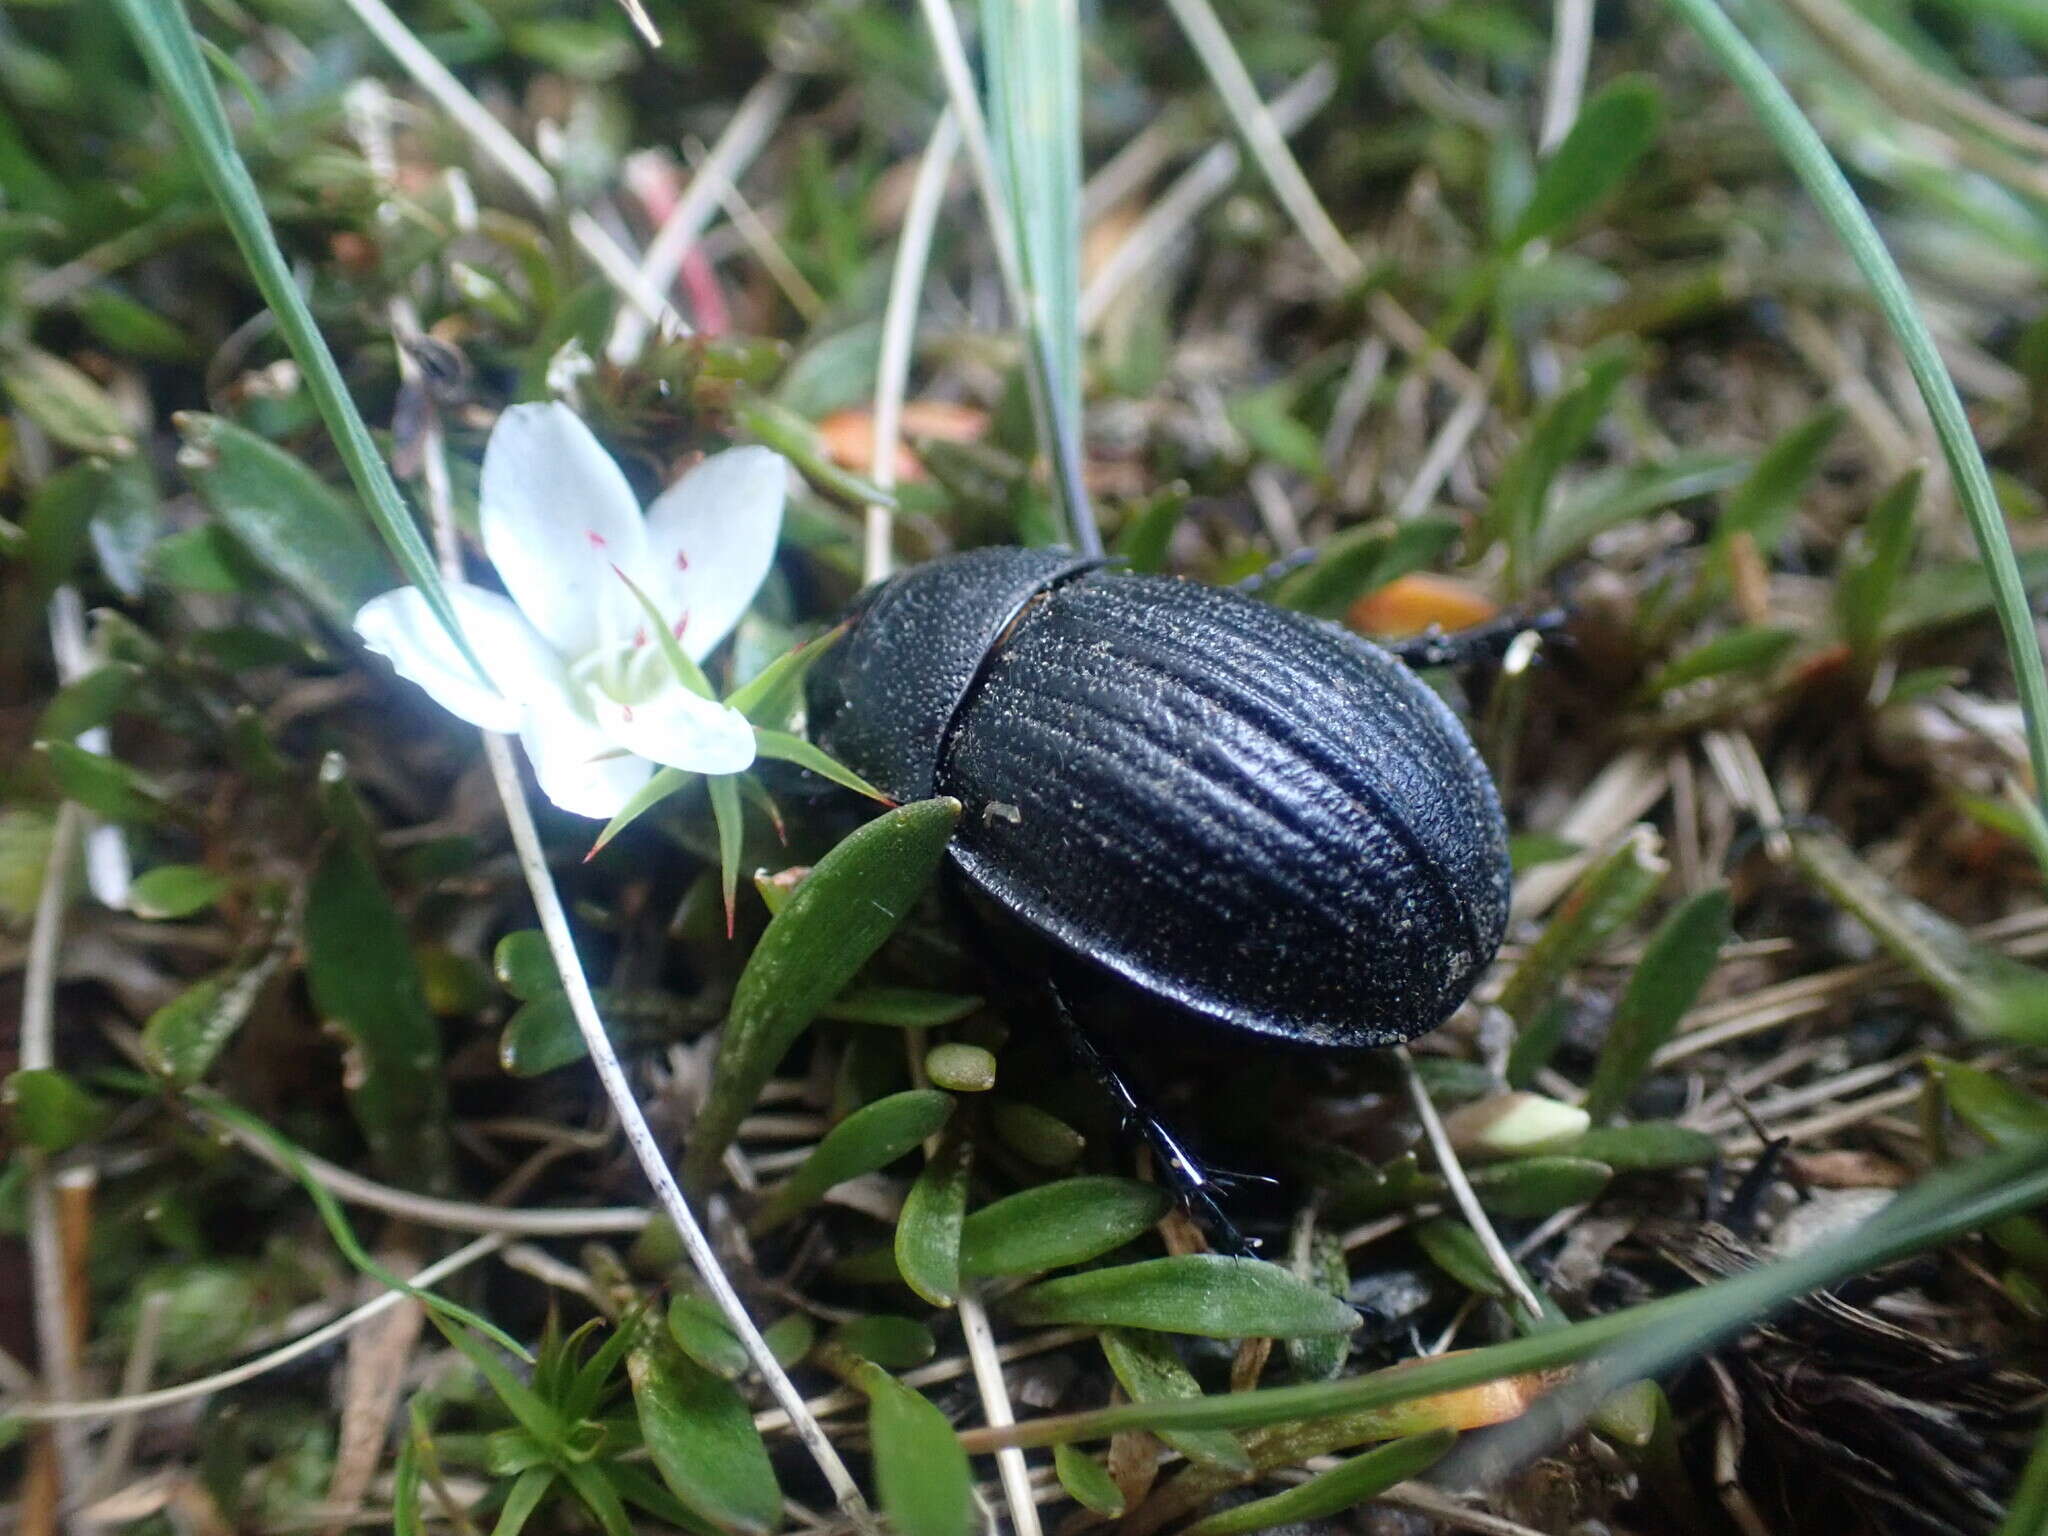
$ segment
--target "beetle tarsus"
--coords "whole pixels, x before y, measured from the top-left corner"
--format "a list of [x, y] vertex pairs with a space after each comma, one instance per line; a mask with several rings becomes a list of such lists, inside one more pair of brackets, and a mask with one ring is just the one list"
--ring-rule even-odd
[[1150, 1148], [1160, 1178], [1182, 1207], [1212, 1233], [1219, 1247], [1237, 1257], [1256, 1257], [1260, 1243], [1245, 1236], [1225, 1212], [1218, 1197], [1240, 1182], [1276, 1182], [1259, 1175], [1228, 1173], [1207, 1169], [1155, 1112], [1151, 1110], [1101, 1044], [1082, 1027], [1055, 984], [1048, 978], [1043, 983], [1074, 1051], [1116, 1105], [1124, 1129], [1137, 1129]]

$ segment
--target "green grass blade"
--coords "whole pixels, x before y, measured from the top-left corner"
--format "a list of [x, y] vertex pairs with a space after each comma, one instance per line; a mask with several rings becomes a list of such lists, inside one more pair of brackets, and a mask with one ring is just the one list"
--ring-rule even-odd
[[1014, 232], [1032, 362], [1045, 405], [1050, 441], [1046, 444], [1077, 547], [1087, 554], [1100, 555], [1102, 546], [1081, 476], [1082, 362], [1080, 331], [1080, 192], [1081, 184], [1079, 31], [1075, 0], [984, 0], [981, 11], [986, 57], [990, 138]]
[[466, 655], [470, 655], [429, 550], [345, 385], [340, 371], [293, 277], [264, 211], [260, 195], [236, 147], [181, 0], [116, 0], [116, 8], [139, 50], [302, 374], [354, 483], [396, 559]]
[[2023, 712], [2037, 798], [2048, 797], [2048, 680], [2022, 578], [1988, 471], [1960, 399], [1902, 275], [1844, 174], [1789, 92], [1715, 0], [1667, 0], [1710, 50], [1749, 101], [1759, 120], [1857, 264], [1894, 333], [1927, 406], [1992, 585], [1994, 605], [2011, 661]]

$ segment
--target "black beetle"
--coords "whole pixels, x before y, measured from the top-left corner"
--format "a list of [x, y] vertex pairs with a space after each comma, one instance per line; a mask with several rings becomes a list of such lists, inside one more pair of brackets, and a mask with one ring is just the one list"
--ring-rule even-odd
[[[1457, 717], [1401, 659], [1333, 625], [1229, 591], [1175, 579], [1121, 574], [1066, 551], [992, 548], [939, 559], [883, 582], [857, 599], [846, 636], [812, 668], [806, 687], [810, 731], [822, 747], [897, 799], [953, 795], [967, 808], [950, 858], [973, 888], [1029, 928], [1150, 995], [1233, 1030], [1321, 1047], [1390, 1047], [1435, 1027], [1460, 1005], [1499, 946], [1508, 916], [1509, 870], [1505, 822], [1494, 785]], [[1168, 1176], [1199, 1197], [1205, 1177], [1167, 1137]], [[1161, 1140], [1127, 1088], [1106, 1070], [1111, 1087]]]

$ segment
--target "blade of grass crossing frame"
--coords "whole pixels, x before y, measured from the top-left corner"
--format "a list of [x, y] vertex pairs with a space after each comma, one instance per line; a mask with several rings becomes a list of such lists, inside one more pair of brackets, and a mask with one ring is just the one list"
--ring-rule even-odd
[[116, 0], [116, 8], [139, 50], [294, 357], [355, 486], [399, 564], [468, 659], [477, 663], [458, 625], [432, 556], [349, 394], [341, 374], [297, 286], [262, 207], [260, 196], [236, 147], [181, 0]]
[[1794, 99], [1716, 0], [1666, 0], [1700, 38], [1749, 101], [1760, 122], [1855, 261], [1893, 332], [1928, 408], [1992, 586], [1994, 604], [2012, 664], [2025, 723], [2036, 798], [2048, 806], [2048, 681], [2024, 585], [1988, 472], [1959, 397], [1903, 277], [1839, 166]]
[[1046, 444], [1077, 547], [1091, 556], [1102, 551], [1081, 474], [1082, 362], [1079, 322], [1081, 145], [1080, 138], [1079, 37], [1075, 0], [982, 0], [981, 13], [987, 64], [987, 92], [990, 135], [1015, 238], [1026, 313], [1022, 316], [1043, 395], [1051, 441]]

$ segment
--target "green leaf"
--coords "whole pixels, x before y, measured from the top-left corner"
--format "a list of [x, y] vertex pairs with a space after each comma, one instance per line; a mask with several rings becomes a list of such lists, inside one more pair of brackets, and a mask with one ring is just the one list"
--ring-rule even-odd
[[2000, 1148], [2023, 1146], [2048, 1134], [2048, 1102], [1995, 1074], [1933, 1054], [1926, 1059], [1929, 1070], [1941, 1086], [1949, 1107], [1981, 1136]]
[[1780, 662], [1797, 642], [1799, 633], [1787, 628], [1768, 626], [1744, 626], [1719, 635], [1669, 661], [1644, 684], [1643, 693], [1653, 697], [1700, 680], [1735, 673], [1767, 673]]
[[726, 1532], [768, 1532], [781, 1524], [781, 1495], [765, 1446], [745, 1400], [730, 1383], [664, 1342], [650, 1342], [631, 1349], [626, 1362], [645, 1448], [669, 1488], [689, 1511]]
[[1039, 1282], [1006, 1298], [1002, 1308], [1018, 1323], [1141, 1328], [1219, 1338], [1286, 1337], [1350, 1332], [1360, 1324], [1357, 1313], [1348, 1305], [1265, 1261], [1200, 1254], [1156, 1259]]
[[106, 820], [128, 823], [145, 823], [159, 819], [167, 804], [164, 795], [127, 764], [111, 757], [93, 753], [70, 742], [50, 741], [38, 744], [36, 750], [44, 756], [56, 785], [65, 797]]
[[1189, 503], [1191, 492], [1186, 481], [1173, 481], [1153, 492], [1130, 508], [1112, 546], [1113, 553], [1125, 562], [1129, 569], [1139, 573], [1156, 573], [1164, 569], [1172, 537]]
[[136, 452], [136, 441], [118, 404], [95, 382], [77, 367], [39, 348], [20, 346], [0, 352], [0, 386], [18, 409], [60, 445], [82, 453], [124, 458]]
[[886, 1315], [871, 1315], [850, 1319], [834, 1330], [832, 1340], [835, 1345], [888, 1370], [909, 1370], [930, 1361], [937, 1353], [937, 1343], [930, 1329], [913, 1319]]
[[[1200, 1387], [1165, 1336], [1151, 1332], [1110, 1328], [1102, 1331], [1097, 1338], [1119, 1384], [1132, 1400], [1139, 1403], [1198, 1401], [1204, 1397]], [[1206, 1466], [1250, 1473], [1254, 1463], [1236, 1437], [1225, 1431], [1200, 1429], [1167, 1429], [1159, 1437], [1193, 1461]]]
[[134, 299], [103, 282], [75, 296], [71, 305], [78, 318], [98, 339], [122, 353], [155, 362], [178, 362], [193, 359], [199, 350], [194, 340], [155, 308]]
[[934, 1046], [926, 1053], [924, 1064], [926, 1074], [935, 1086], [959, 1093], [982, 1093], [994, 1089], [997, 1077], [997, 1060], [994, 1053], [984, 1047], [961, 1041], [947, 1041]]
[[1341, 619], [1354, 600], [1400, 577], [1433, 564], [1455, 544], [1463, 531], [1456, 519], [1423, 516], [1400, 524], [1370, 523], [1340, 533], [1323, 545], [1313, 565], [1280, 581], [1272, 598], [1277, 605], [1331, 619]]
[[73, 742], [85, 732], [106, 724], [124, 703], [144, 670], [132, 663], [111, 662], [93, 669], [59, 689], [44, 709], [35, 729], [35, 739]]
[[1884, 492], [1866, 517], [1851, 548], [1836, 573], [1833, 590], [1837, 623], [1844, 639], [1866, 665], [1875, 654], [1896, 595], [1910, 565], [1915, 539], [1914, 518], [1924, 477], [1923, 468], [1914, 467]]
[[493, 969], [498, 980], [514, 997], [527, 1002], [537, 1001], [561, 991], [562, 982], [545, 935], [538, 929], [522, 929], [508, 933], [500, 939], [493, 952]]
[[198, 40], [180, 0], [117, 0], [117, 9], [177, 126], [304, 378], [358, 491], [409, 580], [417, 587], [465, 656], [471, 656], [426, 543], [419, 533], [325, 343], [291, 269], [270, 228], [260, 194], [234, 144], [232, 133], [206, 71]]
[[[1657, 832], [1644, 823], [1628, 830], [1612, 849], [1593, 862], [1580, 876], [1502, 987], [1499, 1004], [1521, 1031], [1529, 1030], [1571, 970], [1592, 954], [1648, 901], [1670, 869], [1660, 852]], [[1536, 1065], [1512, 1059], [1507, 1077], [1513, 1086], [1526, 1086]]]
[[519, 1474], [508, 1492], [492, 1530], [492, 1536], [518, 1536], [556, 1482], [558, 1474], [551, 1466], [535, 1466]]
[[185, 440], [178, 459], [193, 489], [257, 562], [303, 597], [329, 624], [347, 633], [360, 606], [393, 584], [387, 564], [360, 512], [294, 456], [226, 418], [187, 412], [177, 419]]
[[227, 878], [195, 865], [160, 865], [137, 877], [130, 887], [129, 908], [136, 916], [151, 920], [170, 920], [188, 917], [213, 906], [232, 884]]
[[143, 1027], [142, 1049], [145, 1065], [174, 1089], [186, 1088], [202, 1080], [219, 1054], [248, 1017], [267, 982], [284, 958], [284, 950], [276, 945], [258, 959], [237, 963], [206, 977], [154, 1012]]
[[[1351, 1281], [1349, 1263], [1341, 1241], [1329, 1233], [1311, 1230], [1307, 1243], [1298, 1245], [1290, 1258], [1290, 1269], [1303, 1283], [1313, 1285], [1341, 1301], [1348, 1297]], [[1328, 1380], [1341, 1374], [1351, 1352], [1350, 1338], [1344, 1335], [1319, 1335], [1286, 1340], [1285, 1349], [1293, 1377], [1298, 1380]]]
[[1406, 1437], [1350, 1459], [1296, 1487], [1213, 1514], [1187, 1527], [1185, 1536], [1238, 1536], [1280, 1525], [1321, 1521], [1377, 1497], [1398, 1483], [1420, 1475], [1444, 1455], [1457, 1438], [1456, 1432], [1447, 1429]]
[[1125, 1513], [1126, 1501], [1122, 1491], [1101, 1462], [1071, 1446], [1062, 1444], [1055, 1447], [1054, 1461], [1056, 1474], [1064, 1490], [1085, 1508], [1110, 1519], [1120, 1518]]
[[1608, 1119], [1625, 1104], [1659, 1049], [1672, 1037], [1683, 1014], [1691, 1007], [1717, 963], [1720, 949], [1729, 935], [1730, 895], [1724, 886], [1694, 894], [1671, 913], [1649, 941], [1615, 1011], [1583, 1106], [1596, 1122]]
[[96, 1135], [110, 1119], [110, 1110], [64, 1072], [49, 1068], [17, 1070], [6, 1077], [0, 1099], [8, 1105], [15, 1135], [24, 1143], [48, 1153], [59, 1153]]
[[923, 1395], [903, 1386], [871, 1362], [855, 1372], [855, 1384], [870, 1398], [869, 1425], [880, 1503], [892, 1526], [903, 1536], [969, 1536], [975, 1525], [972, 1475], [968, 1460], [946, 1418]]
[[156, 543], [150, 551], [149, 574], [159, 583], [179, 591], [219, 595], [235, 594], [253, 589], [262, 580], [262, 571], [222, 524], [210, 522], [170, 535]]
[[749, 1357], [743, 1344], [732, 1331], [722, 1311], [714, 1302], [699, 1294], [676, 1294], [671, 1300], [667, 1315], [667, 1324], [671, 1338], [697, 1364], [727, 1380], [737, 1380], [749, 1368]]
[[746, 682], [734, 689], [724, 702], [758, 726], [781, 724], [793, 710], [803, 679], [810, 667], [843, 638], [848, 627], [843, 623], [815, 639], [781, 654]]
[[807, 741], [785, 732], [755, 727], [756, 750], [760, 757], [790, 762], [876, 801], [886, 804], [893, 803], [887, 795]]
[[1625, 180], [1655, 141], [1661, 125], [1661, 89], [1645, 75], [1627, 75], [1615, 80], [1585, 101], [1571, 130], [1539, 170], [1532, 191], [1502, 249], [1512, 252], [1539, 238], [1550, 238], [1585, 215]]
[[1822, 409], [1772, 442], [1747, 478], [1731, 494], [1715, 530], [1716, 546], [1724, 546], [1728, 538], [1739, 531], [1749, 533], [1767, 556], [1782, 539], [1789, 517], [1846, 417], [1841, 408], [1832, 406]]
[[584, 1059], [589, 1049], [566, 993], [559, 989], [517, 1009], [501, 1031], [498, 1056], [501, 1067], [510, 1076], [524, 1078], [540, 1076]]
[[1709, 450], [1679, 453], [1659, 464], [1627, 466], [1587, 476], [1584, 481], [1564, 492], [1542, 521], [1532, 559], [1531, 580], [1539, 580], [1584, 550], [1598, 535], [1669, 506], [1715, 493], [1739, 481], [1747, 471], [1743, 459]]
[[1615, 393], [1636, 362], [1637, 349], [1632, 337], [1617, 337], [1588, 353], [1567, 385], [1541, 409], [1502, 470], [1496, 485], [1490, 523], [1495, 536], [1506, 545], [1508, 560], [1508, 591], [1518, 598], [1534, 578], [1535, 562], [1554, 484], [1561, 469], [1585, 447], [1604, 416]]
[[1086, 1148], [1087, 1138], [1067, 1123], [1037, 1105], [1010, 1101], [1000, 1101], [992, 1106], [989, 1118], [998, 1138], [1012, 1151], [1038, 1167], [1053, 1169], [1065, 1168], [1076, 1162]]
[[898, 808], [858, 829], [822, 859], [768, 925], [736, 987], [707, 1099], [695, 1125], [684, 1165], [685, 1182], [702, 1189], [764, 1085], [799, 1034], [844, 987], [894, 929], [934, 873], [960, 816], [959, 801], [936, 799]]
[[1512, 1218], [1539, 1218], [1597, 1198], [1613, 1174], [1609, 1165], [1580, 1156], [1555, 1154], [1517, 1159], [1470, 1170], [1469, 1181], [1476, 1195], [1491, 1213]]
[[767, 1193], [750, 1229], [758, 1233], [770, 1229], [812, 1205], [834, 1186], [884, 1167], [909, 1153], [945, 1126], [956, 1102], [949, 1094], [928, 1088], [893, 1094], [852, 1112], [825, 1136], [790, 1178]]
[[1494, 1268], [1478, 1238], [1464, 1221], [1446, 1216], [1424, 1222], [1415, 1229], [1415, 1236], [1424, 1253], [1448, 1275], [1473, 1293], [1507, 1303], [1512, 1295], [1503, 1278]]
[[[307, 987], [319, 1017], [345, 1037], [352, 1057], [347, 1083], [351, 1106], [375, 1158], [386, 1173], [412, 1183], [439, 1183], [448, 1169], [447, 1106], [438, 1027], [429, 1010], [409, 933], [364, 851], [351, 835], [337, 835], [315, 868], [308, 886], [304, 919]], [[321, 772], [333, 793], [346, 792], [331, 761]]]
[[600, 832], [585, 859], [593, 857], [625, 829], [657, 804], [679, 792], [698, 776], [677, 768], [663, 767], [635, 792]]
[[946, 1134], [909, 1191], [899, 1217], [893, 1247], [899, 1273], [912, 1290], [934, 1306], [950, 1306], [961, 1291], [961, 1247], [972, 1142], [955, 1127]]
[[966, 1217], [961, 1236], [960, 1265], [964, 1278], [1028, 1275], [1084, 1263], [1111, 1252], [1149, 1231], [1170, 1209], [1171, 1199], [1157, 1186], [1112, 1176], [1082, 1176], [1035, 1186], [981, 1208]]
[[1713, 1136], [1667, 1121], [1641, 1121], [1634, 1124], [1595, 1128], [1559, 1150], [1561, 1154], [1605, 1164], [1618, 1173], [1657, 1171], [1708, 1165], [1719, 1155], [1719, 1144]]
[[726, 933], [729, 940], [734, 935], [736, 920], [736, 893], [744, 830], [744, 819], [736, 781], [730, 774], [706, 777], [707, 796], [712, 809], [718, 838], [721, 890], [726, 918]]
[[1954, 922], [1902, 893], [1861, 862], [1837, 837], [1807, 825], [1788, 830], [1797, 864], [1808, 879], [1862, 922], [1892, 954], [1943, 995], [1968, 1033], [2038, 1043], [2048, 1040], [2048, 974], [1976, 942]]
[[978, 996], [952, 994], [905, 987], [877, 986], [850, 988], [820, 1012], [820, 1017], [834, 1021], [906, 1029], [932, 1029], [960, 1021], [983, 1008], [985, 1000]]

